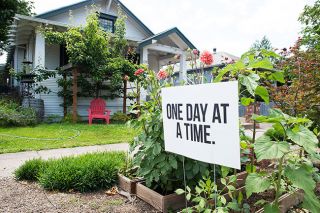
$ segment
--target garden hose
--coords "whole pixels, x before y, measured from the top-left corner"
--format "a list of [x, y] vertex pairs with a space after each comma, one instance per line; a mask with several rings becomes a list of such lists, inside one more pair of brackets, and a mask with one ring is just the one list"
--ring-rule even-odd
[[21, 136], [6, 134], [0, 133], [0, 136], [4, 136], [18, 138], [22, 139], [37, 140], [51, 141], [64, 140], [69, 140], [73, 139], [77, 137], [81, 134], [79, 130], [72, 129], [75, 133], [76, 134], [70, 137], [64, 138], [34, 138], [25, 136]]

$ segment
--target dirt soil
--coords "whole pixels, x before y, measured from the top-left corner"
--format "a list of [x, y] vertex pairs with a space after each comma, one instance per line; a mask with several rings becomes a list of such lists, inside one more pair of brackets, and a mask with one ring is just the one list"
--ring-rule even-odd
[[32, 212], [47, 212], [45, 213], [58, 212], [68, 213], [75, 212], [101, 212], [124, 213], [156, 213], [157, 211], [151, 206], [137, 198], [133, 202], [129, 202], [127, 198], [119, 195], [111, 196], [106, 195], [104, 191], [92, 193], [76, 193], [72, 192], [68, 193], [54, 192], [49, 192], [42, 189], [38, 184], [26, 182], [16, 181], [11, 178], [2, 178], [0, 181], [0, 213], [16, 213], [21, 212], [25, 213]]

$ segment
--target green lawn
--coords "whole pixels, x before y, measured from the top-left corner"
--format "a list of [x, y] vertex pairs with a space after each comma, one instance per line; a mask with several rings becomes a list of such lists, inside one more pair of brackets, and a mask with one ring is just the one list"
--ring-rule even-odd
[[[99, 124], [90, 126], [87, 124], [41, 124], [34, 127], [24, 127], [4, 128], [0, 127], [0, 153], [18, 152], [21, 151], [36, 150], [71, 147], [95, 145], [129, 142], [134, 138], [134, 131], [122, 124], [113, 124], [107, 125]], [[28, 137], [26, 138], [17, 138], [12, 136]]]

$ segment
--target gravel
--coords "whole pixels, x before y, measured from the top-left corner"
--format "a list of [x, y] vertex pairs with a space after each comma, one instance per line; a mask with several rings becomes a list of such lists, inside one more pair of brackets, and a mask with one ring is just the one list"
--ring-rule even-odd
[[129, 202], [125, 197], [119, 195], [111, 196], [106, 195], [105, 191], [101, 191], [93, 193], [77, 193], [73, 192], [67, 193], [45, 191], [36, 183], [17, 181], [12, 178], [2, 178], [0, 181], [0, 212], [13, 213], [24, 212], [22, 213], [35, 212], [69, 212], [84, 212], [88, 213], [93, 212], [132, 213], [156, 213], [157, 211], [151, 206], [137, 198], [133, 202]]

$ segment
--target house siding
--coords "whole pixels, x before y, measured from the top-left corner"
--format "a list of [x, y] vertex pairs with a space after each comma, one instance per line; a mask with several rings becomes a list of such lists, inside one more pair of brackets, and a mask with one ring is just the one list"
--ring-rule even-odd
[[[62, 23], [69, 24], [77, 26], [84, 25], [86, 24], [86, 18], [91, 8], [92, 7], [88, 5], [87, 7], [83, 7], [76, 9], [72, 10], [71, 13], [67, 12], [48, 18], [49, 19], [55, 21], [61, 22]], [[140, 41], [144, 39], [149, 36], [143, 30], [132, 18], [128, 17], [127, 16], [126, 23], [126, 38], [130, 40], [136, 41]], [[113, 2], [111, 6], [109, 12], [106, 11], [107, 7], [106, 1], [100, 1], [102, 2], [96, 4], [95, 6], [97, 7], [100, 12], [115, 16], [117, 16], [117, 5]], [[70, 16], [72, 13], [71, 17]]]

